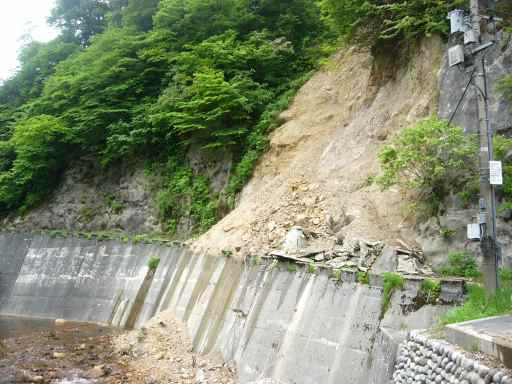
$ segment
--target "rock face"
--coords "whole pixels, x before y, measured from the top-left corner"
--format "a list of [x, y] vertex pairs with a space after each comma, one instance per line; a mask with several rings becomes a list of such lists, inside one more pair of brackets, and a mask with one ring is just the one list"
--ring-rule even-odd
[[[501, 95], [497, 89], [500, 80], [512, 72], [512, 52], [511, 35], [505, 35], [500, 42], [493, 47], [486, 50], [486, 64], [489, 88], [489, 105], [492, 129], [496, 132], [506, 132], [512, 129], [512, 120], [511, 105]], [[454, 112], [456, 107], [469, 80], [472, 68], [462, 72], [456, 68], [449, 68], [446, 59], [441, 72], [439, 107], [438, 113], [441, 118], [450, 118]], [[469, 92], [454, 117], [453, 123], [458, 125], [473, 133], [478, 132], [478, 110], [476, 100], [476, 89], [470, 87]]]
[[145, 232], [154, 232], [160, 229], [153, 197], [151, 193], [148, 179], [141, 164], [118, 166], [103, 170], [95, 161], [84, 161], [69, 170], [64, 176], [61, 184], [48, 202], [23, 217], [16, 218], [13, 223], [18, 230], [43, 229], [62, 229], [88, 231], [121, 230], [134, 233]]
[[[161, 182], [158, 175], [149, 176], [143, 164], [135, 163], [112, 166], [104, 169], [94, 160], [83, 159], [80, 163], [71, 167], [65, 174], [61, 184], [50, 199], [46, 203], [22, 217], [8, 218], [4, 223], [5, 227], [13, 225], [18, 230], [53, 230], [106, 231], [118, 230], [130, 233], [146, 233], [161, 232], [163, 228], [158, 217], [155, 186]], [[213, 193], [218, 193], [227, 187], [232, 162], [231, 154], [227, 152], [206, 152], [198, 148], [192, 148], [187, 155], [186, 162], [195, 173], [205, 176], [209, 181]], [[192, 221], [185, 217], [178, 224], [178, 231], [182, 237], [187, 237], [195, 229]]]

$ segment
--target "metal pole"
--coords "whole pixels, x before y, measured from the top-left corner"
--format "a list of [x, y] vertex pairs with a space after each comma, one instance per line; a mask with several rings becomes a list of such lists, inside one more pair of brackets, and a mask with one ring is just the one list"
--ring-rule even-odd
[[[482, 230], [481, 248], [483, 256], [483, 262], [482, 266], [484, 277], [484, 283], [488, 293], [493, 294], [496, 290], [498, 285], [497, 272], [498, 254], [496, 232], [496, 206], [494, 186], [490, 184], [489, 161], [493, 160], [492, 135], [492, 129], [490, 125], [488, 103], [488, 92], [486, 79], [485, 56], [483, 52], [479, 52], [475, 58], [475, 65], [477, 72], [475, 82], [478, 106], [479, 133], [480, 143], [479, 159], [480, 173], [480, 192], [481, 196], [480, 213], [480, 219]], [[479, 0], [471, 0], [470, 9], [471, 7], [472, 25], [478, 40], [481, 44], [481, 32], [480, 23], [481, 19], [479, 7]]]

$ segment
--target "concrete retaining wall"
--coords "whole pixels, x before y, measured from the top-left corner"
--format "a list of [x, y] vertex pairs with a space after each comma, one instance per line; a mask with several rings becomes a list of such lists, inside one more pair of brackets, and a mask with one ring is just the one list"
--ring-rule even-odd
[[491, 383], [502, 384], [512, 384], [512, 378], [507, 376], [504, 372], [490, 368], [466, 357], [461, 353], [456, 351], [452, 345], [444, 341], [432, 340], [416, 332], [411, 332], [407, 341], [402, 343], [393, 378], [393, 384], [423, 383], [428, 384], [440, 383], [461, 384], [487, 384]]
[[153, 253], [163, 256], [173, 250], [155, 246], [122, 244], [114, 242], [101, 242], [76, 238], [63, 239], [19, 234], [5, 234], [0, 236], [0, 313], [5, 314], [49, 318], [64, 318], [72, 320], [96, 322], [124, 326], [129, 316], [135, 299], [148, 272], [147, 261]]
[[[52, 239], [42, 236], [0, 235], [0, 313], [8, 314], [71, 319], [125, 325], [129, 317], [139, 326], [158, 311], [169, 310], [186, 323], [197, 350], [204, 353], [219, 349], [226, 359], [238, 362], [241, 384], [268, 377], [284, 383], [311, 384], [315, 383], [386, 384], [391, 382], [398, 346], [410, 329], [430, 327], [449, 306], [425, 306], [419, 309], [414, 301], [420, 282], [407, 280], [404, 290], [394, 294], [390, 310], [380, 320], [382, 283], [379, 277], [371, 276], [371, 285], [356, 284], [354, 274], [344, 273], [340, 282], [331, 279], [327, 271], [310, 274], [300, 268], [296, 271], [278, 264], [255, 263], [247, 265], [226, 257], [215, 258], [194, 254], [182, 247], [168, 247], [160, 245], [128, 244], [79, 239]], [[132, 304], [141, 298], [141, 288], [148, 275], [147, 261], [153, 256], [162, 259], [141, 306]], [[444, 283], [441, 297], [456, 299], [461, 296], [460, 287]]]

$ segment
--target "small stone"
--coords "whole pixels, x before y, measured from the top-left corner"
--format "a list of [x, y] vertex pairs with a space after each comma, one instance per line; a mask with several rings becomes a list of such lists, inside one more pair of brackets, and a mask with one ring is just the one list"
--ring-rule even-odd
[[61, 359], [66, 357], [66, 353], [62, 352], [54, 352], [53, 355], [54, 358], [57, 359]]
[[104, 365], [97, 365], [88, 371], [87, 374], [88, 377], [93, 379], [97, 379], [105, 376], [108, 375], [109, 371], [107, 367]]
[[70, 322], [64, 319], [56, 319], [55, 322], [55, 326], [59, 326], [57, 327], [68, 325], [69, 323]]
[[505, 376], [503, 372], [498, 371], [498, 372], [495, 373], [493, 377], [493, 381], [496, 383], [500, 383], [502, 378]]

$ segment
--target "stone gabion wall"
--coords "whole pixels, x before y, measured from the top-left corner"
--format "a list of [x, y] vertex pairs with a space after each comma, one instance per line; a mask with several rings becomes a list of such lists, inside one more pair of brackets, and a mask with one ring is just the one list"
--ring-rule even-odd
[[438, 340], [431, 340], [417, 332], [411, 332], [407, 340], [402, 343], [393, 376], [393, 384], [488, 384], [492, 383], [501, 384], [512, 384], [512, 378], [501, 371], [487, 367], [471, 359], [456, 351], [452, 345]]

